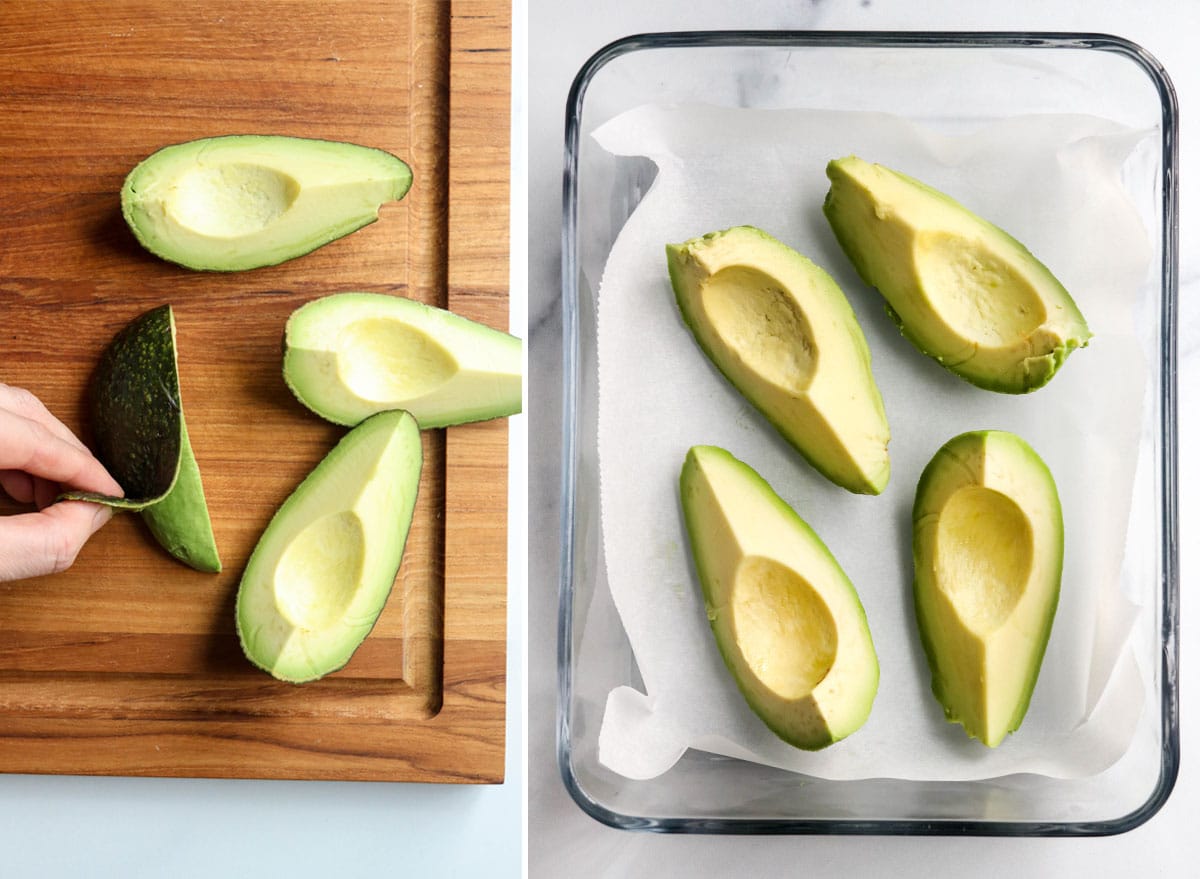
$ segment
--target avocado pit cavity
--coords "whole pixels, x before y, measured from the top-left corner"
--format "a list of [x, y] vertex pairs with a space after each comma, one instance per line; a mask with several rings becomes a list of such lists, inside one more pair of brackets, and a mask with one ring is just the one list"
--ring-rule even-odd
[[960, 489], [951, 496], [942, 510], [938, 524], [936, 566], [939, 585], [955, 608], [964, 626], [976, 635], [985, 635], [1003, 625], [1024, 594], [1033, 563], [1033, 537], [1028, 518], [1011, 498], [992, 489], [970, 484]]
[[366, 549], [366, 533], [361, 519], [353, 510], [346, 510], [321, 517], [296, 534], [284, 551], [275, 572], [275, 597], [281, 615], [295, 626], [305, 630], [325, 630], [339, 621], [349, 606], [362, 579], [362, 571]]
[[453, 377], [458, 369], [456, 360], [438, 341], [420, 329], [386, 317], [369, 317], [347, 323], [338, 335], [336, 346], [339, 373], [346, 387], [364, 399], [378, 401], [421, 397], [432, 392]]
[[797, 699], [808, 695], [827, 674], [837, 653], [837, 626], [826, 603], [805, 578], [787, 566], [762, 555], [743, 558], [737, 569], [732, 596], [732, 624], [747, 665], [764, 685], [784, 699]]
[[702, 288], [702, 306], [717, 333], [728, 348], [740, 355], [748, 368], [773, 383], [792, 392], [803, 392], [810, 384], [816, 369], [818, 356], [808, 319], [796, 301], [785, 293], [778, 281], [754, 267], [734, 266], [715, 273]]
[[1046, 321], [1047, 313], [1044, 303], [1030, 282], [1008, 262], [983, 245], [952, 234], [924, 233], [918, 236], [916, 250], [919, 255], [915, 262], [919, 281], [923, 289], [945, 291], [937, 305], [947, 325], [972, 344], [984, 348], [1019, 345]]
[[169, 193], [165, 205], [168, 215], [182, 227], [203, 235], [219, 238], [237, 238], [266, 228], [291, 207], [300, 193], [300, 185], [296, 179], [278, 170], [260, 165], [235, 162], [216, 166], [200, 165], [184, 173]]

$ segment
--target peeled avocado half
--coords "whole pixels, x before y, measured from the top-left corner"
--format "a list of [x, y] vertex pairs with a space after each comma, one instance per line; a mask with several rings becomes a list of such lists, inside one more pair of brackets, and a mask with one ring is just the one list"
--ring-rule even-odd
[[344, 666], [372, 629], [396, 580], [415, 505], [422, 461], [421, 437], [415, 420], [404, 411], [389, 411], [372, 416], [346, 435], [284, 502], [264, 531], [248, 562], [237, 593], [236, 628], [247, 659], [279, 680], [298, 683], [316, 680]]
[[126, 497], [114, 497], [84, 492], [67, 492], [66, 498], [98, 502], [121, 509], [138, 511], [160, 544], [182, 562], [200, 571], [219, 572], [221, 567], [200, 476], [186, 428], [176, 360], [175, 326], [172, 308], [166, 304], [141, 315], [119, 332], [104, 352], [93, 377], [89, 403], [97, 456], [125, 491]]
[[234, 135], [197, 140], [165, 147], [142, 161], [128, 174], [121, 192], [122, 213], [141, 245], [161, 258], [195, 270], [236, 271], [277, 264], [305, 254], [377, 220], [381, 204], [403, 198], [413, 179], [407, 163], [382, 150], [347, 143], [269, 135]]
[[680, 479], [682, 507], [710, 624], [722, 657], [748, 704], [775, 734], [792, 745], [807, 750], [818, 750], [851, 734], [867, 720], [876, 694], [879, 674], [877, 658], [862, 605], [851, 582], [821, 540], [754, 470], [720, 448], [700, 445], [688, 451]]
[[914, 594], [919, 629], [932, 674], [932, 688], [949, 721], [961, 724], [969, 735], [994, 748], [1022, 723], [1038, 676], [1058, 601], [1063, 555], [1063, 527], [1060, 503], [1051, 473], [1037, 454], [1021, 438], [1001, 430], [964, 433], [947, 442], [928, 463], [919, 482], [913, 510]]
[[1047, 384], [1073, 350], [1086, 345], [1092, 334], [1074, 301], [1054, 275], [1014, 238], [929, 186], [883, 166], [850, 156], [830, 162], [826, 170], [831, 183], [823, 209], [840, 245], [864, 281], [879, 290], [902, 333], [922, 351], [968, 381], [982, 388], [1007, 393], [1026, 393]]
[[519, 412], [522, 404], [522, 345], [518, 338], [452, 313], [405, 298], [371, 293], [340, 293], [314, 300], [297, 309], [287, 321], [283, 372], [286, 383], [302, 403], [327, 420], [352, 426], [373, 413], [390, 409], [406, 409], [423, 429], [507, 416]]
[[889, 480], [890, 466], [887, 450], [890, 434], [881, 397], [872, 374], [870, 353], [860, 326], [844, 294], [829, 275], [805, 257], [755, 227], [740, 226], [666, 247], [670, 277], [682, 316], [700, 346], [720, 371], [818, 471], [835, 483], [857, 493], [880, 494]]

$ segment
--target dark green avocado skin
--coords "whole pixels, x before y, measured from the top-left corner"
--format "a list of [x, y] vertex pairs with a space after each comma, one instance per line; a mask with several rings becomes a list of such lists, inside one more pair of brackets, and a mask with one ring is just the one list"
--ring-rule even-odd
[[[169, 304], [144, 313], [118, 332], [102, 355], [92, 379], [89, 397], [89, 414], [94, 434], [95, 454], [126, 492], [125, 498], [85, 492], [68, 492], [62, 498], [88, 501], [142, 513], [156, 537], [176, 557], [201, 571], [221, 570], [196, 464], [188, 443], [182, 408], [175, 346], [173, 313]], [[174, 491], [183, 485], [187, 492]]]
[[94, 377], [91, 398], [90, 415], [95, 435], [97, 455], [136, 505], [160, 499], [169, 491], [175, 480], [181, 452], [181, 408], [179, 404], [179, 385], [169, 304], [143, 314], [118, 333], [102, 357]]
[[87, 492], [70, 492], [63, 496], [68, 499], [89, 500], [128, 510], [141, 510], [161, 500], [174, 484], [180, 460], [182, 436], [178, 378], [170, 306], [166, 304], [141, 315], [116, 334], [100, 360], [93, 375], [89, 397], [89, 415], [93, 429], [96, 456], [127, 493], [121, 498]]

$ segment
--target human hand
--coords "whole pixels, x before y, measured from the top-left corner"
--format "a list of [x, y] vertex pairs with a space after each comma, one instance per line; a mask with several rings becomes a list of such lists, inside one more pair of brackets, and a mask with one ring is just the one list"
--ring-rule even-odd
[[29, 391], [0, 383], [0, 488], [19, 503], [36, 505], [37, 511], [0, 517], [0, 582], [63, 571], [71, 565], [87, 540], [113, 516], [111, 507], [80, 501], [54, 501], [64, 487], [113, 495], [123, 495], [123, 490], [80, 440]]

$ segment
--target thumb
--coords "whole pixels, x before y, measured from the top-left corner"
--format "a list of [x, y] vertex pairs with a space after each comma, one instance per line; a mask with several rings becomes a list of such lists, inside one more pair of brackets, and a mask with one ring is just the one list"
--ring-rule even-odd
[[13, 580], [61, 572], [69, 568], [88, 539], [111, 518], [113, 511], [110, 507], [77, 501], [62, 501], [36, 512], [0, 517], [0, 581]]

